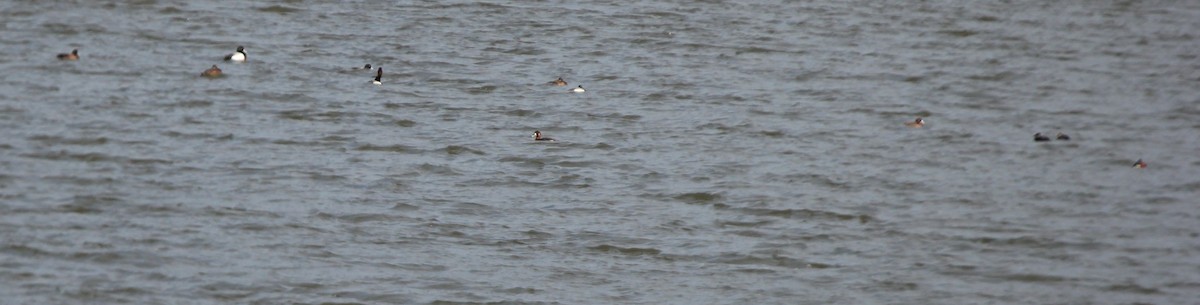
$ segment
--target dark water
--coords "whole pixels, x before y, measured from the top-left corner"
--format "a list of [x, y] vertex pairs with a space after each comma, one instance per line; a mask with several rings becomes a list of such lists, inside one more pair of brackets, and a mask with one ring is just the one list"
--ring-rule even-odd
[[[1200, 33], [1200, 4], [1183, 1], [981, 1], [588, 2], [529, 1], [400, 3], [323, 1], [147, 1], [9, 1], [0, 8], [0, 304], [1180, 304], [1200, 303]], [[576, 95], [544, 83], [560, 76], [589, 90]], [[349, 69], [368, 63], [385, 68], [383, 86], [371, 85], [372, 72]], [[1032, 142], [1034, 132], [1069, 133], [1072, 141]], [[250, 60], [239, 64], [220, 60], [242, 44]], [[215, 63], [226, 72], [222, 78], [204, 79], [198, 74]], [[80, 49], [80, 61], [57, 61], [54, 54]], [[921, 115], [929, 124], [907, 129], [903, 123]], [[534, 129], [560, 141], [532, 142]], [[1151, 165], [1145, 169], [1130, 168], [1139, 157]]]

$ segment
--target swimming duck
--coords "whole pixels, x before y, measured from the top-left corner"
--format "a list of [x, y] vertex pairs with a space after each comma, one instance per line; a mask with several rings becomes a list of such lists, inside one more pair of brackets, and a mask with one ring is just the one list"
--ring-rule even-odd
[[62, 53], [57, 55], [58, 60], [66, 60], [71, 61], [78, 60], [79, 58], [78, 51], [77, 49], [73, 49], [71, 53]]
[[1034, 142], [1050, 141], [1050, 137], [1044, 135], [1040, 133], [1035, 133], [1034, 138]]
[[245, 61], [247, 60], [247, 56], [245, 52], [244, 51], [244, 47], [242, 46], [238, 46], [235, 52], [226, 56], [224, 59], [227, 61]]
[[373, 67], [372, 66], [371, 64], [367, 64], [360, 68], [352, 68], [355, 70], [369, 70]]
[[918, 128], [922, 127], [926, 123], [925, 122], [922, 117], [917, 117], [914, 121], [905, 123], [906, 126], [914, 128]]
[[536, 129], [532, 136], [535, 141], [552, 141], [550, 142], [556, 141], [555, 139], [547, 137], [543, 137], [541, 132], [537, 130]]
[[217, 77], [222, 75], [222, 71], [216, 66], [218, 65], [213, 65], [212, 67], [206, 70], [202, 73], [202, 76], [209, 77]]
[[372, 82], [372, 83], [376, 85], [380, 85], [382, 84], [381, 80], [382, 74], [382, 67], [379, 67], [377, 71], [377, 72], [376, 76]]
[[557, 86], [564, 86], [568, 85], [568, 83], [560, 77], [555, 80], [547, 83], [547, 84]]
[[1070, 141], [1070, 136], [1060, 132], [1056, 134], [1056, 140]]
[[568, 92], [579, 93], [585, 92], [584, 88], [580, 85], [578, 87], [570, 89], [569, 90]]
[[1146, 168], [1148, 165], [1142, 159], [1138, 159], [1133, 165], [1134, 168]]

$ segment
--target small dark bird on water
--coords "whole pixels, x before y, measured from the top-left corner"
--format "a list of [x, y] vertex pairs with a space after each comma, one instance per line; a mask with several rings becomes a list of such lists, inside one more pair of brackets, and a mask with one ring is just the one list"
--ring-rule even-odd
[[1134, 168], [1146, 168], [1148, 165], [1142, 159], [1138, 159], [1133, 165]]
[[1036, 142], [1049, 141], [1051, 140], [1050, 137], [1044, 135], [1040, 133], [1035, 133], [1034, 137], [1034, 141]]
[[382, 84], [381, 80], [382, 76], [382, 67], [379, 67], [377, 71], [377, 74], [372, 83], [376, 85], [380, 85]]
[[71, 61], [78, 60], [79, 58], [78, 51], [77, 49], [73, 49], [71, 53], [62, 53], [57, 55], [58, 60], [66, 60]]
[[1056, 137], [1056, 141], [1057, 140], [1069, 141], [1071, 139], [1070, 136], [1060, 132], [1061, 133], [1057, 133]]
[[548, 141], [552, 142], [556, 141], [555, 139], [547, 137], [543, 137], [541, 132], [537, 130], [536, 129], [532, 136], [535, 141]]
[[212, 67], [206, 70], [202, 73], [202, 76], [209, 77], [217, 77], [221, 76], [222, 72], [216, 65], [213, 65]]
[[905, 123], [906, 126], [914, 128], [918, 128], [922, 127], [926, 123], [925, 122], [922, 117], [917, 117], [914, 121], [908, 122]]

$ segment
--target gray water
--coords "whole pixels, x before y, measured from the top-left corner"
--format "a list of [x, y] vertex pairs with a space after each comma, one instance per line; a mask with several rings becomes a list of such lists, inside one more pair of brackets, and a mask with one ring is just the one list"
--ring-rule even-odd
[[[139, 1], [7, 1], [0, 8], [0, 304], [1200, 304], [1200, 21], [1200, 4], [1189, 1], [741, 1], [586, 2], [532, 1], [396, 3], [292, 0], [272, 2], [143, 0]], [[560, 76], [589, 90], [578, 95], [545, 83]], [[373, 72], [349, 69], [369, 63], [384, 68], [383, 86], [370, 85]], [[1070, 134], [1072, 141], [1032, 142], [1034, 132]], [[242, 44], [250, 57], [244, 64], [220, 60]], [[214, 63], [226, 72], [220, 79], [198, 76]], [[58, 61], [54, 55], [79, 48], [80, 61]], [[535, 129], [560, 140], [549, 144], [529, 139]], [[903, 123], [919, 116], [927, 119], [925, 128], [906, 128]], [[1149, 168], [1130, 167], [1140, 157]]]

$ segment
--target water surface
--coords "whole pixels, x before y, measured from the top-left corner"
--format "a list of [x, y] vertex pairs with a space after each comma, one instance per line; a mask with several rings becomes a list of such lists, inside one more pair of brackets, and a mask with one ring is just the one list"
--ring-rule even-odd
[[[162, 0], [108, 3], [20, 1], [0, 4], [0, 161], [0, 292], [6, 304], [492, 304], [1187, 304], [1200, 299], [1200, 216], [1197, 212], [1200, 160], [1200, 5], [1181, 2], [1083, 2], [827, 1], [805, 2], [664, 1], [654, 3], [525, 1], [408, 3], [289, 1], [247, 3]], [[1033, 143], [1034, 132], [1068, 132], [1073, 140]], [[368, 63], [386, 69], [382, 86], [369, 85], [373, 72], [351, 69]], [[579, 95], [544, 83], [559, 77], [589, 90]], [[250, 58], [243, 64], [220, 60], [241, 45]], [[214, 63], [226, 74], [213, 80], [198, 75]], [[54, 54], [80, 49], [80, 61], [57, 61]], [[928, 120], [924, 129], [903, 127], [917, 116]], [[560, 141], [532, 142], [534, 129]], [[1130, 168], [1139, 157], [1151, 167]]]

